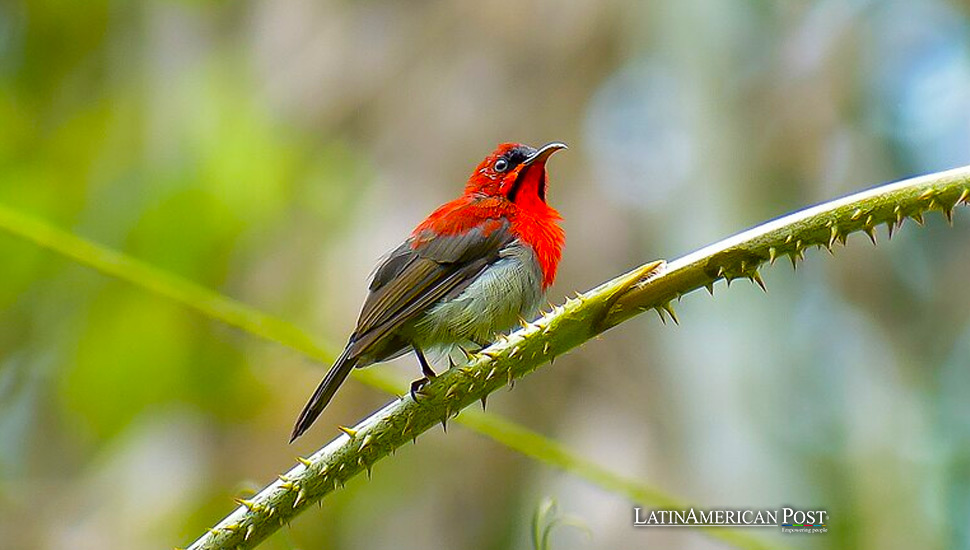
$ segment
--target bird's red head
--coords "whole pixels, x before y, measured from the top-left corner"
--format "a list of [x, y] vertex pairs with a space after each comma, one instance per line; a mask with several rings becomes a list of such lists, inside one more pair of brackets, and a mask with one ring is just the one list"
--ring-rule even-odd
[[547, 176], [545, 166], [547, 160], [554, 152], [567, 148], [563, 143], [554, 142], [537, 149], [522, 144], [510, 143], [500, 144], [495, 151], [483, 160], [469, 178], [463, 196], [441, 206], [416, 227], [412, 234], [411, 246], [416, 248], [424, 245], [438, 236], [462, 234], [480, 227], [485, 234], [501, 226], [501, 220], [511, 222], [511, 229], [519, 241], [532, 247], [543, 273], [542, 287], [547, 288], [554, 280], [564, 241], [564, 233], [558, 223], [561, 219], [559, 213], [546, 203]]
[[465, 189], [465, 194], [501, 197], [521, 206], [528, 206], [536, 202], [545, 203], [547, 179], [545, 165], [548, 158], [555, 152], [566, 148], [565, 144], [554, 142], [537, 149], [524, 144], [512, 143], [503, 143], [492, 153], [483, 160], [470, 177]]

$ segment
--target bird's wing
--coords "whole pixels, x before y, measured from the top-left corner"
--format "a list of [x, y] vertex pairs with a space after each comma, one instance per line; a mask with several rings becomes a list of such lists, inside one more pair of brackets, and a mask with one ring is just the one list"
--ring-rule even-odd
[[500, 250], [515, 239], [507, 222], [490, 221], [459, 234], [424, 238], [420, 235], [408, 240], [392, 252], [376, 270], [369, 288], [370, 292], [364, 304], [350, 344], [351, 356], [359, 356], [403, 324], [419, 315], [426, 309], [449, 294], [457, 294], [473, 281], [490, 264], [499, 258]]
[[298, 437], [314, 422], [354, 367], [369, 364], [358, 362], [361, 356], [370, 355], [370, 359], [384, 359], [406, 349], [410, 343], [394, 333], [396, 328], [419, 315], [427, 308], [442, 298], [459, 293], [469, 284], [491, 263], [499, 258], [500, 250], [514, 239], [507, 222], [489, 220], [459, 235], [432, 237], [420, 233], [390, 253], [375, 271], [356, 329], [349, 343], [303, 409], [291, 435], [291, 441]]

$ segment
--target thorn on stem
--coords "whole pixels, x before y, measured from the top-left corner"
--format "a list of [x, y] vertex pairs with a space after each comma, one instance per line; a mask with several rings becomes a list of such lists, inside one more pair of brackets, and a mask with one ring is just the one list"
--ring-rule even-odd
[[668, 314], [675, 324], [679, 325], [679, 321], [673, 308], [669, 301], [661, 306]]
[[247, 508], [249, 511], [253, 511], [258, 505], [254, 501], [240, 498], [234, 499], [236, 503]]
[[755, 283], [766, 293], [767, 293], [766, 285], [757, 269], [750, 275], [750, 279]]
[[337, 429], [347, 435], [352, 439], [356, 438], [357, 431], [351, 428], [341, 425], [337, 425]]

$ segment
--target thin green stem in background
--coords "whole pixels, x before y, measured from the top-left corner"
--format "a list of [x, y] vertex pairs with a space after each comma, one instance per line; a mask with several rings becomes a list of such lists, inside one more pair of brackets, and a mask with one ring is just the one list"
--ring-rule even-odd
[[339, 350], [315, 340], [304, 331], [292, 324], [267, 314], [192, 282], [119, 252], [92, 242], [0, 204], [0, 229], [104, 273], [170, 299], [203, 315], [220, 321], [254, 335], [294, 349], [317, 361], [329, 363]]

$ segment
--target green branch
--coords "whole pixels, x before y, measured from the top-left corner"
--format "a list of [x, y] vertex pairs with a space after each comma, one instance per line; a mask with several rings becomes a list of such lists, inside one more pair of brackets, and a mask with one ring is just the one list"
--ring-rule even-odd
[[[185, 279], [164, 271], [124, 254], [84, 239], [37, 219], [0, 205], [0, 229], [104, 273], [174, 301], [205, 316], [218, 320], [254, 335], [292, 348], [319, 362], [330, 363], [335, 356], [335, 347], [317, 341], [297, 326], [259, 311]], [[608, 490], [634, 496], [638, 504], [660, 506], [674, 500], [653, 487], [624, 478], [577, 456], [540, 435], [492, 413], [476, 412], [474, 416], [462, 415], [455, 421], [497, 442], [551, 466], [566, 470]], [[406, 387], [381, 370], [354, 371], [354, 377], [361, 382], [391, 394], [400, 395]], [[721, 529], [708, 533], [713, 537], [745, 547], [756, 548], [761, 546], [757, 539], [741, 533], [730, 533]], [[536, 447], [530, 446], [542, 441], [547, 442]]]
[[923, 226], [923, 214], [938, 209], [952, 226], [953, 207], [970, 202], [970, 165], [877, 187], [812, 207], [763, 224], [690, 254], [668, 264], [664, 276], [633, 290], [618, 300], [616, 311], [610, 318], [611, 327], [646, 309], [656, 308], [658, 313], [671, 312], [669, 302], [703, 286], [713, 294], [713, 284], [720, 279], [731, 280], [745, 277], [765, 288], [758, 269], [766, 263], [773, 264], [777, 258], [788, 256], [793, 266], [804, 257], [804, 251], [812, 246], [832, 251], [837, 243], [845, 244], [849, 234], [861, 231], [876, 245], [876, 227], [886, 225], [889, 238], [908, 218]]
[[[940, 209], [949, 220], [953, 206], [968, 199], [969, 167], [880, 187], [779, 219], [670, 263], [660, 276], [648, 265], [565, 304], [547, 316], [477, 356], [469, 366], [447, 372], [425, 390], [429, 396], [416, 406], [409, 398], [386, 407], [339, 438], [247, 502], [194, 544], [192, 548], [250, 547], [333, 488], [400, 445], [467, 404], [531, 370], [595, 334], [650, 308], [673, 315], [669, 301], [704, 285], [711, 291], [716, 280], [747, 277], [763, 286], [757, 268], [786, 254], [795, 262], [809, 245], [830, 248], [853, 231], [863, 230], [875, 241], [874, 228], [884, 222], [891, 232], [909, 216], [920, 223], [925, 210]], [[319, 344], [297, 327], [114, 251], [102, 247], [0, 205], [0, 228], [99, 270], [172, 299], [213, 318], [293, 348], [325, 363], [333, 357], [332, 348]], [[573, 455], [554, 442], [487, 413], [462, 414], [457, 421], [529, 456], [579, 475], [611, 491], [622, 493], [643, 504], [670, 505], [677, 502], [656, 490], [621, 477]], [[358, 378], [373, 386], [396, 391], [397, 385], [376, 371], [358, 372]], [[710, 533], [740, 547], [762, 547], [757, 539], [736, 532], [720, 534]], [[411, 415], [390, 414], [407, 404], [420, 409]], [[486, 368], [481, 386], [476, 386], [474, 375], [481, 378]], [[637, 280], [646, 273], [652, 276], [646, 283]], [[388, 428], [401, 428], [395, 438]], [[472, 379], [464, 386], [456, 377]]]
[[376, 462], [439, 423], [443, 423], [458, 412], [611, 327], [651, 308], [674, 316], [669, 302], [703, 286], [712, 291], [714, 281], [744, 277], [764, 286], [757, 268], [786, 254], [796, 263], [807, 247], [817, 246], [829, 249], [855, 231], [865, 231], [875, 241], [874, 227], [885, 222], [891, 231], [909, 217], [921, 223], [923, 212], [936, 209], [951, 219], [953, 206], [970, 198], [970, 166], [887, 185], [814, 207], [759, 226], [672, 262], [652, 262], [582, 294], [470, 358], [468, 365], [446, 371], [426, 387], [419, 402], [407, 396], [386, 406], [344, 433], [279, 477], [250, 500], [241, 500], [238, 508], [190, 546], [190, 550], [250, 548], [360, 472], [370, 470]]

